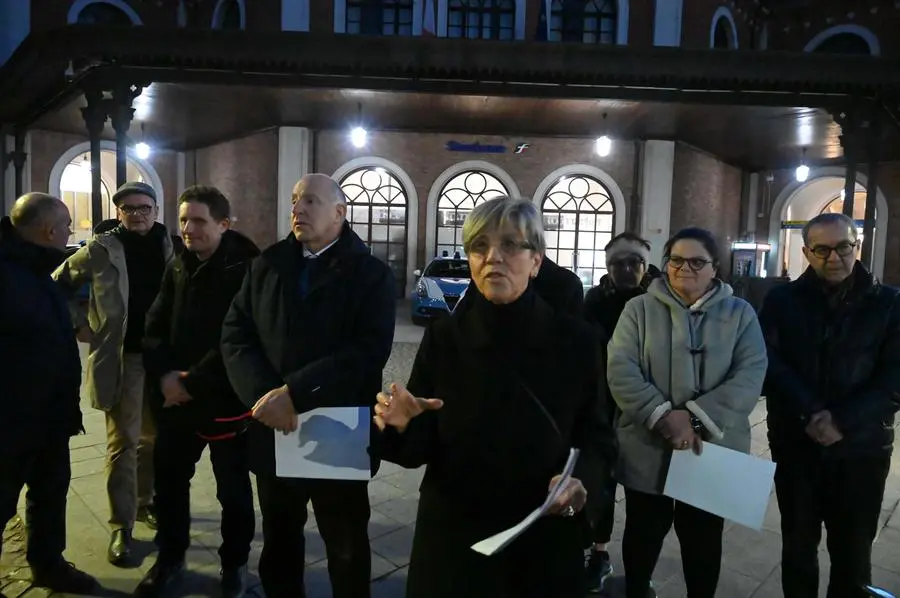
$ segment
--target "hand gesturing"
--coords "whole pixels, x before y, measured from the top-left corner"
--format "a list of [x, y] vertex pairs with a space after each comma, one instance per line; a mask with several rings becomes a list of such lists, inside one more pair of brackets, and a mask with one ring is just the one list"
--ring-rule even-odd
[[413, 397], [402, 383], [392, 383], [391, 388], [391, 394], [378, 393], [374, 420], [379, 429], [383, 431], [387, 425], [393, 427], [402, 433], [413, 418], [428, 410], [437, 410], [443, 406], [443, 400], [432, 398], [428, 399]]

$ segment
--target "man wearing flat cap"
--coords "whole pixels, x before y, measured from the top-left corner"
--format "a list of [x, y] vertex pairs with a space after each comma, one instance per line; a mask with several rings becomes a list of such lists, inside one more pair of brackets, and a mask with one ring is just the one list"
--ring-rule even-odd
[[173, 243], [165, 227], [156, 221], [158, 210], [156, 191], [144, 182], [127, 182], [118, 189], [112, 198], [120, 223], [109, 231], [95, 236], [61, 265], [52, 275], [70, 298], [74, 298], [79, 288], [86, 283], [90, 285], [90, 297], [86, 315], [74, 306], [74, 318], [79, 340], [90, 344], [87, 366], [87, 385], [93, 406], [106, 414], [107, 436], [107, 490], [110, 503], [112, 536], [108, 551], [108, 560], [119, 567], [130, 563], [133, 526], [138, 519], [155, 529], [156, 522], [151, 503], [153, 495], [152, 457], [154, 433], [152, 419], [144, 400], [145, 376], [142, 360], [142, 344], [146, 314], [159, 291], [166, 266], [173, 258]]

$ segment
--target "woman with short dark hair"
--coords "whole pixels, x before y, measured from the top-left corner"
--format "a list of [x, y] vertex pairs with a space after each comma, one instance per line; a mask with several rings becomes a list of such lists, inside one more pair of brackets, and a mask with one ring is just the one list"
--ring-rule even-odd
[[[581, 598], [583, 594], [583, 534], [586, 524], [582, 510], [599, 504], [614, 457], [614, 437], [604, 417], [601, 347], [588, 324], [555, 311], [537, 295], [532, 284], [541, 264], [545, 246], [540, 213], [530, 201], [501, 198], [482, 203], [468, 215], [463, 228], [463, 242], [475, 285], [468, 292], [471, 306], [434, 323], [425, 334], [406, 390], [398, 384], [378, 396], [375, 421], [381, 430], [382, 457], [410, 469], [425, 465], [407, 584], [407, 598]], [[488, 557], [476, 552], [470, 546], [518, 523], [543, 503], [559, 476], [573, 447], [581, 450], [573, 477], [548, 513], [504, 549]]]
[[767, 366], [766, 348], [755, 312], [748, 302], [733, 296], [731, 287], [718, 279], [718, 246], [710, 231], [691, 227], [676, 233], [664, 246], [664, 275], [651, 283], [647, 293], [627, 302], [608, 347], [608, 380], [611, 393], [622, 412], [616, 427], [620, 450], [617, 478], [626, 490], [626, 521], [623, 546], [627, 598], [655, 596], [650, 581], [665, 538], [673, 523], [681, 545], [683, 569], [689, 598], [714, 598], [721, 565], [723, 519], [662, 495], [673, 450], [701, 451], [704, 441], [747, 453], [750, 449], [750, 414], [758, 402]]

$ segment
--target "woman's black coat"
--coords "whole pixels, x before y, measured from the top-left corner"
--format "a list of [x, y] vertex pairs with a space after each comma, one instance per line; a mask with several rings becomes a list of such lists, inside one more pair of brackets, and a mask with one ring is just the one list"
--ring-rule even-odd
[[[442, 596], [475, 591], [482, 567], [493, 567], [468, 546], [517, 523], [546, 499], [551, 478], [562, 471], [571, 447], [582, 449], [575, 473], [588, 490], [588, 512], [594, 517], [615, 458], [615, 437], [605, 415], [605, 383], [602, 347], [588, 323], [555, 312], [538, 297], [522, 325], [521, 341], [514, 348], [493, 336], [481, 310], [469, 309], [437, 322], [426, 332], [414, 364], [408, 387], [413, 396], [443, 399], [444, 407], [413, 419], [403, 434], [389, 427], [383, 434], [383, 458], [409, 468], [428, 465], [422, 484], [409, 581], [409, 596]], [[548, 516], [502, 552], [514, 555], [517, 547], [528, 546], [528, 558], [539, 569], [545, 568], [561, 555], [579, 555], [582, 545], [583, 520]], [[489, 557], [496, 567], [505, 567], [502, 553]], [[546, 542], [526, 537], [541, 533]], [[529, 564], [519, 561], [519, 569]]]

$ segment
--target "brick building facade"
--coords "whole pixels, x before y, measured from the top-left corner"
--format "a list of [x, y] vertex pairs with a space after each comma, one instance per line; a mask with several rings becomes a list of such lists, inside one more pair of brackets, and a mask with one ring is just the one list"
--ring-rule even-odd
[[[264, 127], [249, 118], [242, 133], [242, 112], [230, 115], [226, 133], [195, 144], [153, 134], [153, 84], [136, 101], [129, 137], [144, 139], [146, 121], [153, 152], [143, 158], [131, 153], [129, 158], [147, 180], [159, 186], [164, 200], [162, 220], [176, 229], [175, 199], [185, 186], [195, 183], [218, 185], [232, 200], [237, 227], [265, 247], [285, 234], [289, 188], [302, 172], [315, 171], [358, 179], [366, 168], [396, 189], [388, 204], [374, 198], [379, 189], [358, 192], [358, 206], [369, 209], [369, 221], [357, 221], [363, 234], [390, 262], [409, 289], [413, 273], [444, 247], [452, 210], [443, 203], [449, 184], [468, 172], [476, 172], [507, 192], [534, 200], [548, 215], [557, 210], [560, 222], [570, 213], [558, 210], [561, 182], [578, 181], [604, 201], [589, 203], [598, 214], [589, 230], [579, 224], [566, 242], [560, 229], [554, 257], [583, 273], [586, 284], [597, 280], [601, 255], [597, 253], [611, 234], [631, 229], [654, 242], [656, 257], [669, 233], [690, 224], [714, 230], [723, 243], [723, 269], [728, 273], [731, 242], [750, 239], [773, 245], [767, 274], [778, 275], [787, 262], [782, 220], [806, 220], [839, 196], [844, 169], [841, 155], [831, 147], [821, 147], [808, 181], [800, 184], [783, 160], [770, 162], [764, 154], [751, 161], [733, 159], [684, 140], [678, 131], [657, 137], [613, 135], [609, 155], [598, 155], [594, 144], [598, 134], [605, 134], [604, 123], [587, 122], [581, 135], [509, 135], [510, 126], [435, 122], [425, 130], [383, 128], [369, 115], [365, 147], [353, 146], [346, 127], [313, 116], [299, 122], [273, 114]], [[780, 8], [780, 2], [701, 0], [591, 0], [605, 43], [634, 48], [670, 47], [674, 49], [802, 53], [816, 51], [872, 54], [885, 61], [900, 58], [900, 42], [892, 34], [900, 19], [900, 6], [890, 1], [791, 3], [794, 8]], [[367, 26], [358, 0], [14, 0], [1, 7], [0, 61], [10, 56], [27, 36], [53, 31], [91, 15], [153, 30], [222, 28], [277, 35], [290, 30], [335, 35]], [[27, 189], [60, 194], [66, 168], [88, 155], [88, 134], [46, 118], [30, 125], [24, 145], [27, 156], [23, 177]], [[878, 214], [873, 259], [875, 270], [890, 282], [900, 284], [900, 163], [881, 161], [877, 181]], [[508, 31], [481, 27], [475, 37], [509, 36], [495, 43], [541, 43], [541, 12], [549, 13], [549, 39], [570, 33], [560, 0], [499, 0], [509, 11], [495, 13]], [[428, 29], [425, 0], [398, 0], [393, 27], [402, 34], [418, 36]], [[436, 36], [474, 36], [453, 29], [461, 0], [434, 0]], [[805, 141], [800, 117], [783, 125], [798, 132], [782, 137], [796, 151], [797, 163], [815, 141]], [[803, 213], [789, 209], [794, 197], [814, 188], [820, 196], [807, 198]], [[383, 204], [388, 220], [376, 224], [371, 210]], [[6, 204], [12, 200], [12, 167], [7, 163]], [[104, 152], [113, 152], [115, 136], [105, 132]], [[860, 163], [858, 181], [865, 187], [867, 165]], [[727, 140], [730, 129], [703, 133]], [[565, 248], [584, 254], [560, 259]], [[574, 219], [582, 221], [589, 208], [581, 207]], [[611, 130], [628, 127], [610, 118]], [[163, 108], [177, 114], [177, 102]]]

